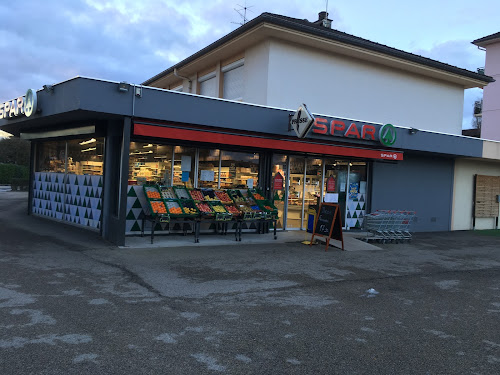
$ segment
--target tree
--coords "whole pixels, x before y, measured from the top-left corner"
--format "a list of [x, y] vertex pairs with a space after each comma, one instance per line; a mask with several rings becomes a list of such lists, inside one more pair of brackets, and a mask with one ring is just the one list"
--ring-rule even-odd
[[472, 128], [481, 130], [482, 118], [482, 113], [483, 99], [480, 100], [476, 100], [474, 103], [473, 117], [472, 124]]
[[30, 142], [19, 138], [12, 137], [10, 138], [0, 139], [0, 163], [21, 165], [25, 166], [29, 166], [30, 160]]

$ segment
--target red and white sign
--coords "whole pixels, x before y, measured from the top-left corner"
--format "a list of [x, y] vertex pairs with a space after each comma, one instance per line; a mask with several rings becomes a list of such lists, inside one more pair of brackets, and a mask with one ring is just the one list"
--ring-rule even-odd
[[336, 185], [336, 181], [334, 177], [332, 176], [330, 176], [327, 180], [326, 186], [327, 185], [326, 189], [327, 193], [335, 193]]
[[277, 172], [273, 180], [273, 190], [282, 190], [283, 188], [283, 177], [280, 172]]
[[220, 145], [235, 145], [249, 147], [258, 147], [264, 149], [280, 150], [328, 155], [363, 158], [390, 160], [395, 160], [399, 161], [403, 160], [404, 153], [382, 150], [343, 146], [332, 144], [323, 144], [301, 141], [294, 141], [259, 137], [257, 138], [251, 135], [241, 135], [221, 133], [210, 131], [180, 128], [167, 124], [166, 126], [136, 123], [134, 125], [134, 134], [140, 136], [191, 141], [194, 139], [199, 139], [205, 142]]

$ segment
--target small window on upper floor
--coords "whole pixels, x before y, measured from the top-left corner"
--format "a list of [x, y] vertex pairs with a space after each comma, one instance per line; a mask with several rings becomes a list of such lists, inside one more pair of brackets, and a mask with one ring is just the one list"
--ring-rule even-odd
[[219, 97], [216, 93], [216, 75], [215, 71], [201, 77], [198, 79], [199, 85], [199, 94], [201, 95], [215, 97]]
[[183, 92], [183, 85], [181, 85], [171, 88], [172, 91]]
[[221, 70], [223, 77], [223, 99], [237, 100], [242, 101], [244, 93], [244, 59], [242, 59], [225, 66]]

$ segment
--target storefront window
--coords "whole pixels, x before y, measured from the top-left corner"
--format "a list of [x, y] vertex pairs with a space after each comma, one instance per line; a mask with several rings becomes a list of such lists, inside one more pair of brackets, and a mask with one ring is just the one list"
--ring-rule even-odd
[[189, 188], [193, 188], [194, 178], [196, 149], [188, 147], [180, 146], [175, 146], [174, 161], [174, 176], [173, 185], [182, 185]]
[[199, 152], [198, 183], [198, 187], [205, 188], [218, 188], [219, 174], [219, 167], [220, 151], [211, 149], [200, 149]]
[[[277, 228], [284, 228], [284, 215], [286, 195], [287, 166], [287, 155], [278, 154], [273, 155], [272, 177], [273, 187], [272, 185], [273, 193], [273, 202], [278, 210], [278, 215]], [[281, 177], [283, 182], [275, 184], [275, 179]]]
[[170, 185], [171, 179], [172, 146], [138, 142], [130, 142], [129, 177], [129, 184], [161, 184]]
[[68, 141], [68, 169], [66, 173], [82, 175], [103, 175], [104, 138], [92, 138], [94, 137], [85, 139]]
[[89, 137], [76, 140], [40, 142], [36, 147], [35, 173], [34, 174], [32, 196], [32, 213], [68, 222], [88, 228], [100, 229], [102, 216], [103, 176], [104, 144], [104, 138]]
[[65, 172], [66, 152], [66, 141], [54, 141], [50, 142], [37, 143], [37, 147], [36, 163], [35, 172], [56, 172], [63, 173]]
[[234, 152], [222, 151], [221, 172], [221, 188], [253, 188], [258, 186], [259, 158], [258, 153], [252, 153]]

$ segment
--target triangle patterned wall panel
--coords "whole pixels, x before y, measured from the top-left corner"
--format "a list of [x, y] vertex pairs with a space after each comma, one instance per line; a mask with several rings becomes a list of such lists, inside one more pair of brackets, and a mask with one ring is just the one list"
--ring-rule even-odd
[[[63, 220], [75, 224], [87, 227], [100, 228], [102, 200], [102, 176], [93, 176], [57, 173], [35, 172], [34, 176], [33, 193], [33, 202], [32, 200], [33, 213], [55, 219]], [[89, 193], [99, 197], [89, 198]], [[92, 220], [87, 219], [86, 216], [93, 216]]]

